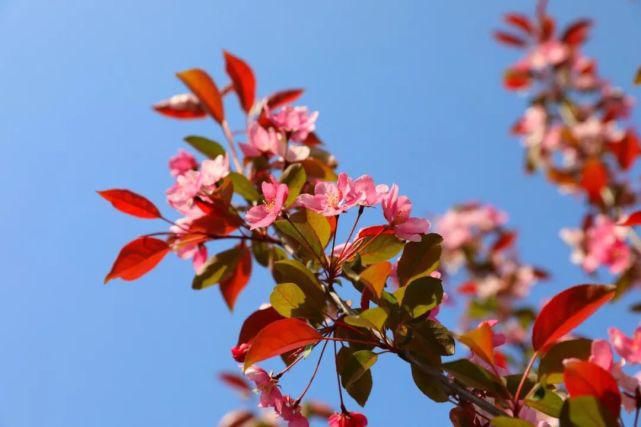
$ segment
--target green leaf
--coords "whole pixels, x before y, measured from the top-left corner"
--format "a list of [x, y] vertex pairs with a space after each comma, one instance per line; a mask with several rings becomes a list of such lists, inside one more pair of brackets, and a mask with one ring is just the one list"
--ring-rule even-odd
[[441, 244], [443, 240], [441, 235], [430, 233], [423, 236], [421, 242], [410, 242], [406, 244], [398, 263], [397, 271], [399, 282], [401, 287], [418, 278], [427, 276], [438, 267], [441, 255]]
[[560, 427], [602, 427], [617, 426], [618, 422], [608, 410], [601, 405], [597, 399], [591, 396], [579, 396], [581, 397], [568, 398], [563, 405], [560, 417]]
[[427, 276], [429, 277], [422, 277], [413, 281], [406, 286], [398, 289], [394, 294], [400, 302], [402, 308], [413, 318], [419, 317], [431, 310], [441, 303], [443, 295], [442, 280]]
[[319, 258], [325, 257], [323, 247], [320, 241], [316, 235], [314, 229], [306, 222], [306, 218], [302, 218], [299, 216], [292, 216], [289, 221], [284, 219], [276, 221], [274, 225], [278, 233], [285, 241], [288, 246], [291, 247], [295, 254], [306, 261], [311, 261], [315, 263], [319, 263]]
[[247, 200], [251, 202], [257, 201], [261, 199], [261, 195], [257, 190], [252, 182], [248, 180], [245, 176], [239, 173], [235, 172], [230, 172], [228, 176], [229, 176], [233, 185], [234, 192], [238, 194]]
[[381, 236], [369, 238], [374, 239], [370, 244], [369, 240], [364, 243], [366, 246], [360, 253], [361, 261], [363, 265], [368, 265], [388, 260], [396, 256], [403, 247], [404, 243], [392, 235], [386, 234], [379, 235]]
[[587, 361], [591, 353], [591, 345], [592, 341], [588, 339], [578, 338], [559, 342], [550, 348], [550, 349], [540, 360], [538, 371], [539, 378], [549, 384], [559, 384], [563, 382], [563, 377], [564, 367], [563, 362], [565, 359], [574, 358]]
[[224, 155], [225, 151], [223, 147], [217, 142], [204, 137], [198, 136], [188, 136], [183, 139], [195, 149], [200, 152], [204, 155], [211, 159], [214, 159], [220, 155]]
[[548, 389], [544, 386], [539, 386], [533, 394], [524, 401], [525, 405], [555, 418], [559, 418], [563, 404], [563, 399], [556, 393], [552, 390]]
[[473, 363], [466, 359], [459, 359], [442, 365], [447, 372], [455, 378], [465, 384], [481, 390], [487, 391], [493, 394], [504, 398], [508, 397], [503, 385], [491, 372]]
[[270, 297], [270, 303], [277, 312], [283, 316], [288, 318], [295, 317], [308, 319], [316, 321], [322, 321], [323, 317], [322, 310], [322, 306], [323, 300], [314, 299], [308, 298], [298, 284], [292, 283], [282, 283], [275, 286]]
[[429, 319], [427, 319], [417, 324], [411, 324], [410, 328], [413, 331], [414, 339], [418, 339], [423, 341], [425, 346], [437, 351], [439, 354], [444, 356], [453, 355], [455, 351], [455, 342], [453, 337], [449, 330], [443, 326], [440, 322]]
[[[359, 352], [350, 347], [343, 347], [339, 352], [337, 356], [337, 369], [341, 377], [341, 383], [350, 395], [359, 405], [364, 406], [368, 398], [372, 388], [373, 383], [371, 371], [369, 369], [363, 370], [358, 379], [349, 381], [350, 372], [351, 373], [358, 369], [358, 362], [352, 361], [353, 354]], [[347, 378], [342, 378], [344, 374]], [[363, 358], [367, 360], [368, 356]], [[367, 350], [358, 350], [361, 351], [369, 351]]]
[[285, 203], [285, 207], [289, 207], [293, 204], [300, 193], [307, 179], [307, 175], [302, 165], [298, 163], [296, 163], [287, 167], [283, 173], [280, 180], [283, 183], [287, 184], [288, 188], [288, 196]]
[[288, 282], [297, 284], [307, 297], [317, 299], [323, 301], [325, 296], [321, 286], [314, 274], [310, 271], [301, 263], [295, 260], [288, 259], [275, 262], [272, 271], [272, 275], [277, 283], [286, 283]]
[[440, 383], [431, 376], [425, 373], [419, 368], [414, 365], [411, 365], [411, 369], [413, 380], [420, 391], [432, 400], [440, 403], [448, 401], [448, 395], [442, 387]]
[[344, 318], [345, 322], [350, 325], [382, 331], [388, 316], [388, 311], [381, 307], [375, 307], [366, 310], [357, 315], [351, 315]]
[[238, 261], [240, 253], [239, 249], [236, 247], [213, 256], [206, 262], [201, 273], [196, 275], [192, 282], [192, 288], [196, 290], [204, 289], [218, 283], [227, 278], [227, 276], [233, 272]]
[[499, 416], [492, 419], [491, 422], [491, 427], [535, 427], [527, 421], [521, 419], [504, 416]]
[[341, 382], [345, 388], [349, 387], [358, 381], [377, 361], [377, 355], [369, 350], [357, 350], [359, 351], [350, 352], [343, 362], [340, 372], [341, 378]]
[[287, 259], [287, 253], [281, 248], [272, 244], [266, 242], [260, 241], [252, 241], [251, 248], [254, 257], [259, 264], [265, 267], [270, 267], [272, 263], [280, 260]]

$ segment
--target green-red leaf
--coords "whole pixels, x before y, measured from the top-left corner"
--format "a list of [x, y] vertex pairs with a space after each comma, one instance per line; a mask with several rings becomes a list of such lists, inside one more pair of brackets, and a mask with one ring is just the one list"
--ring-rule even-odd
[[200, 101], [207, 112], [221, 125], [224, 120], [224, 110], [221, 93], [212, 78], [202, 69], [196, 68], [177, 73], [178, 78], [183, 82]]

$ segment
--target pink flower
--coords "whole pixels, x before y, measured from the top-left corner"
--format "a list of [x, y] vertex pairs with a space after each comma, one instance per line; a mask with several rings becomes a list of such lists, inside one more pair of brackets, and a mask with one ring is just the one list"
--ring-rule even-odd
[[532, 68], [536, 70], [540, 70], [549, 66], [557, 65], [564, 61], [568, 58], [569, 52], [567, 47], [558, 41], [552, 40], [538, 45], [528, 56], [526, 60], [527, 64]]
[[265, 129], [254, 121], [249, 127], [247, 132], [248, 136], [248, 144], [240, 144], [240, 148], [247, 157], [257, 157], [263, 154], [272, 155], [278, 153], [279, 136], [273, 128]]
[[200, 179], [201, 191], [204, 191], [208, 193], [214, 191], [218, 182], [229, 174], [229, 161], [227, 157], [228, 156], [220, 155], [213, 160], [207, 159], [202, 162], [200, 170]]
[[325, 216], [333, 216], [338, 215], [357, 205], [362, 197], [355, 191], [352, 180], [344, 173], [340, 173], [338, 177], [337, 183], [327, 182], [320, 182], [315, 185], [314, 191], [314, 195], [308, 194], [302, 194], [297, 197], [297, 204]]
[[638, 327], [634, 332], [633, 337], [627, 337], [623, 332], [616, 328], [612, 327], [608, 331], [611, 343], [618, 354], [629, 363], [641, 364], [641, 327]]
[[194, 170], [198, 168], [198, 164], [195, 158], [191, 154], [184, 150], [180, 149], [177, 155], [170, 158], [169, 163], [170, 172], [172, 176], [176, 176], [181, 175], [185, 173], [190, 170]]
[[194, 269], [199, 274], [207, 260], [208, 254], [207, 248], [202, 241], [189, 241], [189, 238], [186, 243], [181, 240], [181, 236], [186, 235], [192, 220], [189, 216], [176, 221], [176, 224], [170, 227], [170, 231], [175, 234], [176, 238], [171, 245], [172, 249], [180, 258], [185, 259], [191, 258]]
[[200, 174], [198, 171], [190, 170], [176, 177], [176, 183], [166, 192], [168, 204], [181, 213], [190, 217], [197, 217], [202, 215], [202, 211], [195, 206], [193, 200], [200, 191]]
[[359, 198], [358, 204], [364, 206], [373, 206], [379, 203], [388, 191], [388, 187], [385, 185], [375, 185], [373, 179], [367, 175], [362, 175], [361, 177], [357, 178], [353, 181], [353, 185], [354, 191], [358, 194]]
[[366, 417], [362, 414], [357, 412], [350, 412], [346, 413], [335, 413], [331, 415], [328, 419], [328, 427], [365, 427], [368, 425], [368, 421]]
[[249, 350], [250, 346], [248, 343], [243, 343], [241, 344], [236, 346], [231, 349], [232, 356], [235, 361], [239, 363], [243, 363], [246, 355]]
[[582, 264], [584, 269], [589, 272], [593, 272], [601, 265], [608, 265], [612, 274], [619, 274], [626, 270], [630, 265], [632, 261], [632, 257], [630, 249], [624, 241], [625, 229], [617, 227], [615, 223], [605, 215], [598, 215], [595, 219], [591, 227], [586, 230], [585, 237], [586, 240], [585, 245], [586, 254]]
[[318, 116], [318, 112], [308, 113], [307, 107], [297, 107], [285, 106], [276, 113], [268, 112], [268, 117], [275, 126], [280, 130], [289, 134], [290, 134], [290, 139], [297, 142], [303, 142], [307, 137], [309, 133], [315, 131], [315, 122]]
[[490, 205], [484, 205], [471, 203], [447, 212], [437, 221], [437, 230], [442, 235], [444, 240], [443, 244], [445, 248], [452, 251], [458, 249], [480, 237], [480, 233], [484, 233], [504, 224], [507, 220], [507, 215], [503, 212]]
[[411, 201], [405, 196], [398, 196], [398, 186], [394, 184], [382, 200], [382, 205], [385, 218], [393, 228], [396, 236], [400, 239], [412, 241], [421, 241], [421, 234], [427, 233], [429, 226], [429, 222], [421, 218], [410, 217], [411, 213], [412, 205]]
[[246, 219], [252, 230], [257, 228], [270, 226], [279, 216], [284, 206], [288, 193], [288, 188], [286, 184], [281, 184], [272, 177], [270, 182], [266, 181], [262, 183], [262, 190], [265, 201], [263, 204], [252, 207], [247, 213]]
[[284, 398], [278, 387], [277, 382], [266, 371], [259, 367], [255, 366], [250, 366], [245, 372], [246, 377], [251, 381], [255, 383], [257, 391], [259, 392], [259, 406], [264, 407], [271, 407], [275, 409], [277, 413], [280, 413], [284, 404]]
[[288, 422], [288, 427], [309, 427], [309, 423], [307, 419], [300, 412], [300, 406], [289, 396], [284, 396], [283, 404], [280, 411], [277, 411], [284, 420]]

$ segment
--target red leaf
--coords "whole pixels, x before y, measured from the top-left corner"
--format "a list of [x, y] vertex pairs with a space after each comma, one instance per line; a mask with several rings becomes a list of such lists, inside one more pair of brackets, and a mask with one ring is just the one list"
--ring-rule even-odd
[[190, 93], [172, 96], [170, 99], [163, 100], [153, 105], [154, 110], [166, 116], [179, 119], [196, 119], [203, 118], [207, 115], [200, 102], [196, 96]]
[[526, 40], [518, 36], [512, 34], [501, 31], [495, 31], [493, 35], [496, 40], [504, 44], [515, 47], [525, 47], [527, 44]]
[[497, 240], [494, 243], [491, 248], [491, 252], [494, 253], [501, 251], [513, 245], [517, 236], [517, 233], [513, 231], [509, 231], [501, 233]]
[[509, 90], [522, 90], [527, 88], [531, 85], [531, 80], [530, 76], [528, 72], [514, 69], [509, 69], [505, 71], [503, 83], [505, 87]]
[[269, 96], [266, 104], [269, 109], [274, 109], [278, 107], [283, 105], [288, 104], [298, 99], [303, 93], [303, 89], [291, 89], [277, 92]]
[[461, 284], [457, 289], [457, 291], [463, 295], [475, 295], [478, 291], [478, 286], [476, 282], [470, 280]]
[[634, 212], [623, 219], [619, 221], [617, 225], [624, 226], [636, 226], [641, 224], [641, 211], [636, 211]]
[[607, 147], [614, 155], [617, 159], [619, 166], [625, 170], [628, 170], [634, 163], [638, 155], [641, 154], [641, 146], [635, 131], [630, 129], [626, 133], [620, 141], [607, 143]]
[[239, 335], [237, 346], [246, 343], [250, 343], [258, 333], [261, 330], [268, 325], [278, 320], [284, 319], [284, 317], [277, 312], [273, 307], [269, 306], [269, 307], [257, 310], [247, 317], [243, 323]]
[[318, 137], [315, 132], [310, 132], [307, 137], [302, 143], [308, 146], [315, 146], [320, 145], [323, 143], [322, 142]]
[[245, 358], [244, 367], [246, 369], [252, 365], [263, 360], [309, 345], [318, 343], [322, 338], [319, 332], [314, 329], [305, 322], [299, 319], [293, 318], [286, 318], [269, 324], [260, 331], [253, 340], [250, 348]]
[[592, 26], [592, 21], [588, 19], [583, 19], [575, 22], [569, 26], [564, 33], [561, 39], [565, 44], [572, 46], [576, 46], [582, 44], [586, 41], [590, 27]]
[[613, 298], [615, 293], [614, 287], [603, 285], [591, 285], [587, 284], [572, 287], [563, 291], [552, 298], [542, 309], [536, 319], [533, 327], [532, 340], [534, 350], [540, 353], [545, 353], [552, 345], [579, 325], [599, 308]]
[[542, 18], [540, 37], [540, 40], [543, 42], [549, 40], [554, 34], [556, 26], [555, 21], [552, 17], [547, 15]]
[[117, 210], [139, 218], [150, 219], [157, 219], [162, 217], [160, 212], [156, 206], [151, 201], [140, 195], [129, 190], [123, 189], [111, 189], [109, 190], [98, 191], [99, 195], [111, 203]]
[[222, 123], [224, 119], [224, 109], [221, 95], [213, 79], [203, 70], [196, 68], [177, 73], [178, 78], [186, 85], [202, 104], [205, 109], [218, 123]]
[[580, 182], [580, 186], [585, 190], [589, 198], [593, 202], [597, 202], [601, 200], [601, 192], [608, 183], [608, 174], [605, 166], [599, 159], [591, 159], [585, 162], [585, 163]]
[[478, 327], [470, 331], [465, 332], [459, 336], [459, 341], [469, 347], [472, 351], [474, 353], [490, 365], [495, 365], [493, 338], [493, 332], [490, 326], [487, 322], [482, 322]]
[[564, 382], [570, 397], [591, 396], [597, 399], [612, 413], [615, 418], [619, 417], [621, 402], [621, 395], [616, 381], [610, 373], [601, 367], [593, 363], [576, 359], [572, 359], [565, 362], [564, 377]]
[[151, 237], [145, 236], [134, 240], [123, 247], [113, 265], [111, 270], [105, 279], [104, 284], [115, 278], [120, 278], [127, 281], [132, 281], [142, 276], [154, 268], [163, 258], [169, 250], [168, 242]]
[[233, 310], [237, 298], [247, 284], [251, 274], [252, 260], [250, 251], [243, 243], [239, 247], [240, 254], [234, 270], [231, 274], [230, 277], [220, 282], [220, 289], [226, 303], [230, 310]]
[[221, 372], [219, 375], [219, 379], [224, 383], [233, 389], [240, 391], [245, 397], [250, 394], [252, 389], [243, 376], [235, 373], [227, 372]]
[[520, 29], [529, 34], [533, 32], [533, 26], [528, 17], [524, 15], [513, 13], [509, 13], [504, 16], [505, 22], [514, 26]]
[[238, 96], [241, 105], [246, 114], [250, 111], [254, 103], [256, 90], [256, 82], [254, 74], [251, 68], [246, 62], [226, 51], [223, 52], [226, 66], [226, 71], [232, 80], [234, 89]]

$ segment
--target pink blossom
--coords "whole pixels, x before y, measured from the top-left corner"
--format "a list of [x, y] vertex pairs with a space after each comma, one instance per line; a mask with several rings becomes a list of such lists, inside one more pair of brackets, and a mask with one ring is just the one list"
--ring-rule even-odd
[[232, 356], [235, 361], [239, 363], [243, 363], [245, 359], [246, 355], [249, 350], [250, 346], [248, 343], [241, 343], [231, 349]]
[[437, 231], [442, 235], [444, 240], [443, 244], [446, 249], [451, 250], [458, 249], [480, 237], [480, 234], [491, 230], [504, 224], [507, 220], [507, 215], [503, 212], [490, 205], [483, 205], [471, 203], [447, 212], [437, 221]]
[[176, 183], [166, 191], [168, 204], [183, 214], [192, 217], [196, 217], [202, 215], [202, 211], [194, 206], [194, 202], [193, 200], [200, 191], [200, 174], [198, 171], [190, 170], [176, 177]]
[[297, 402], [293, 400], [290, 396], [284, 396], [283, 404], [279, 412], [279, 414], [284, 420], [288, 422], [288, 427], [309, 427], [309, 421], [300, 412], [300, 407]]
[[207, 260], [208, 254], [207, 248], [201, 241], [196, 241], [185, 243], [181, 240], [181, 236], [186, 235], [192, 220], [190, 217], [178, 219], [175, 224], [170, 227], [170, 231], [176, 235], [177, 237], [171, 246], [178, 256], [183, 259], [192, 259], [192, 263], [195, 271], [199, 274]]
[[246, 219], [252, 230], [257, 228], [270, 226], [279, 216], [284, 206], [288, 193], [288, 188], [286, 184], [282, 184], [272, 177], [270, 182], [266, 181], [262, 183], [262, 190], [265, 201], [263, 204], [252, 207], [247, 213]]
[[208, 159], [203, 161], [200, 170], [200, 180], [201, 190], [208, 193], [215, 190], [218, 182], [229, 174], [229, 161], [227, 156], [223, 155], [219, 155], [214, 160]]
[[178, 153], [174, 156], [170, 158], [169, 163], [170, 172], [172, 176], [176, 176], [181, 175], [185, 173], [190, 170], [198, 169], [198, 164], [195, 158], [189, 153], [186, 150], [180, 149]]
[[303, 142], [307, 137], [309, 133], [315, 131], [315, 123], [318, 116], [318, 112], [308, 113], [307, 107], [297, 107], [285, 106], [276, 113], [268, 112], [268, 117], [275, 126], [280, 130], [289, 134], [291, 140], [298, 142]]
[[394, 184], [382, 200], [382, 205], [385, 218], [393, 228], [396, 236], [400, 239], [412, 241], [421, 241], [421, 235], [427, 233], [429, 226], [429, 222], [423, 218], [410, 217], [412, 208], [412, 203], [407, 197], [398, 195], [398, 186]]
[[632, 337], [628, 337], [620, 330], [614, 327], [613, 327], [608, 330], [610, 341], [618, 354], [629, 363], [641, 364], [641, 327], [638, 327], [634, 332]]
[[245, 372], [245, 374], [249, 380], [255, 383], [259, 396], [259, 406], [264, 407], [271, 407], [275, 409], [277, 413], [280, 413], [283, 407], [284, 402], [284, 398], [278, 387], [277, 382], [266, 371], [259, 367], [255, 366], [250, 366]]
[[608, 265], [612, 274], [618, 274], [626, 270], [630, 265], [632, 261], [632, 257], [630, 249], [623, 239], [625, 235], [625, 229], [617, 227], [615, 223], [605, 215], [598, 215], [595, 219], [591, 227], [586, 230], [585, 237], [586, 241], [585, 246], [586, 253], [582, 263], [585, 270], [589, 272], [593, 272], [601, 265]]
[[366, 417], [362, 413], [356, 412], [349, 412], [345, 413], [335, 413], [331, 415], [328, 419], [328, 427], [365, 427], [368, 425], [368, 421]]
[[358, 204], [364, 206], [373, 206], [379, 203], [388, 191], [388, 187], [385, 185], [375, 185], [373, 179], [367, 175], [362, 175], [361, 177], [357, 178], [353, 181], [353, 186], [354, 190], [359, 196]]
[[356, 192], [352, 180], [344, 173], [340, 173], [336, 183], [330, 182], [318, 182], [315, 186], [313, 195], [309, 194], [302, 194], [297, 197], [297, 204], [325, 216], [333, 216], [338, 215], [357, 205], [362, 197]]
[[526, 59], [526, 63], [532, 68], [536, 70], [540, 70], [549, 66], [554, 66], [560, 64], [568, 58], [569, 52], [567, 47], [559, 41], [553, 40], [546, 42], [539, 45], [530, 53]]
[[247, 131], [248, 137], [248, 144], [240, 144], [240, 148], [247, 157], [256, 157], [263, 154], [272, 155], [278, 153], [279, 136], [273, 128], [265, 129], [254, 121], [249, 127]]

